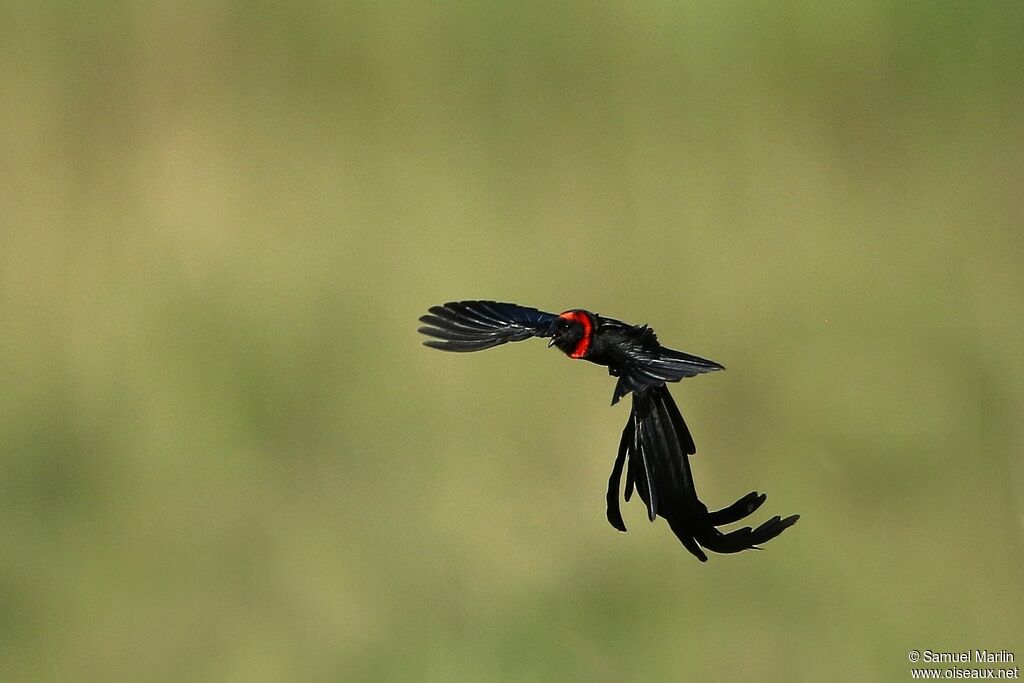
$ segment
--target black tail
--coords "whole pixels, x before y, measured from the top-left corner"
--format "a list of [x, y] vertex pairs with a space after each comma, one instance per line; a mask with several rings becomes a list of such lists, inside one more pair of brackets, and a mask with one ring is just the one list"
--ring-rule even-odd
[[783, 519], [776, 516], [755, 529], [747, 527], [727, 533], [720, 532], [716, 527], [739, 521], [757, 510], [765, 500], [765, 495], [753, 491], [726, 508], [711, 513], [698, 497], [687, 457], [695, 452], [694, 440], [666, 386], [634, 392], [631, 414], [622, 434], [618, 452], [609, 481], [607, 497], [607, 518], [614, 528], [626, 531], [619, 508], [619, 487], [624, 465], [627, 476], [625, 498], [628, 502], [634, 486], [647, 507], [649, 519], [662, 516], [687, 550], [703, 562], [708, 559], [702, 548], [719, 553], [733, 553], [754, 548], [776, 537], [799, 519], [798, 514]]

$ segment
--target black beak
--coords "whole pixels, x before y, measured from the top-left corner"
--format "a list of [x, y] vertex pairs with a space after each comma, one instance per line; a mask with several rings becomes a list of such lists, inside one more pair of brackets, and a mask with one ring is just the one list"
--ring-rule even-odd
[[548, 342], [547, 347], [550, 348], [555, 345], [557, 341], [561, 338], [561, 333], [559, 329], [559, 325], [562, 321], [558, 319], [555, 319], [548, 328], [544, 336], [550, 336], [551, 340]]

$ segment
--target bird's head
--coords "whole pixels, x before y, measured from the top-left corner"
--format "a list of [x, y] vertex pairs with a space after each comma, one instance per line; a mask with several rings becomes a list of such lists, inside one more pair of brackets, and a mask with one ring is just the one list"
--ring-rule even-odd
[[548, 335], [553, 337], [547, 346], [556, 346], [565, 353], [574, 358], [583, 358], [589, 349], [594, 327], [594, 320], [592, 314], [581, 309], [562, 312], [551, 324], [548, 330]]

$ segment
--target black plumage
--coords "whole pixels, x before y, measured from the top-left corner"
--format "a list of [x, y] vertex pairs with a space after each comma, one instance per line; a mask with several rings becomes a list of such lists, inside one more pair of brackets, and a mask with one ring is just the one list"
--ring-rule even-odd
[[607, 519], [616, 530], [627, 531], [619, 510], [619, 492], [623, 472], [626, 476], [624, 497], [628, 502], [634, 489], [645, 504], [650, 521], [661, 515], [687, 550], [702, 561], [708, 560], [704, 549], [719, 553], [733, 553], [753, 548], [776, 537], [798, 520], [799, 515], [772, 518], [755, 529], [746, 527], [723, 534], [717, 527], [740, 521], [760, 507], [766, 496], [753, 491], [721, 511], [710, 512], [697, 495], [687, 457], [697, 452], [691, 434], [666, 385], [694, 375], [725, 369], [719, 363], [661, 346], [653, 330], [645, 326], [635, 326], [577, 308], [557, 315], [513, 304], [488, 301], [462, 301], [431, 307], [418, 331], [433, 338], [423, 343], [441, 350], [460, 352], [475, 351], [533, 337], [544, 337], [570, 357], [606, 366], [610, 375], [618, 378], [611, 403], [632, 392], [633, 401], [629, 419], [622, 433], [607, 490]]

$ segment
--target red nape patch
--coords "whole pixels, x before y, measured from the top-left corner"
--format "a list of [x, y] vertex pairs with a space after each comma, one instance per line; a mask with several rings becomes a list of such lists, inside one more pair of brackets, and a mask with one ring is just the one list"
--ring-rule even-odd
[[592, 342], [593, 324], [588, 314], [580, 310], [563, 312], [559, 317], [582, 324], [585, 333], [569, 356], [575, 359], [579, 359], [585, 356]]

